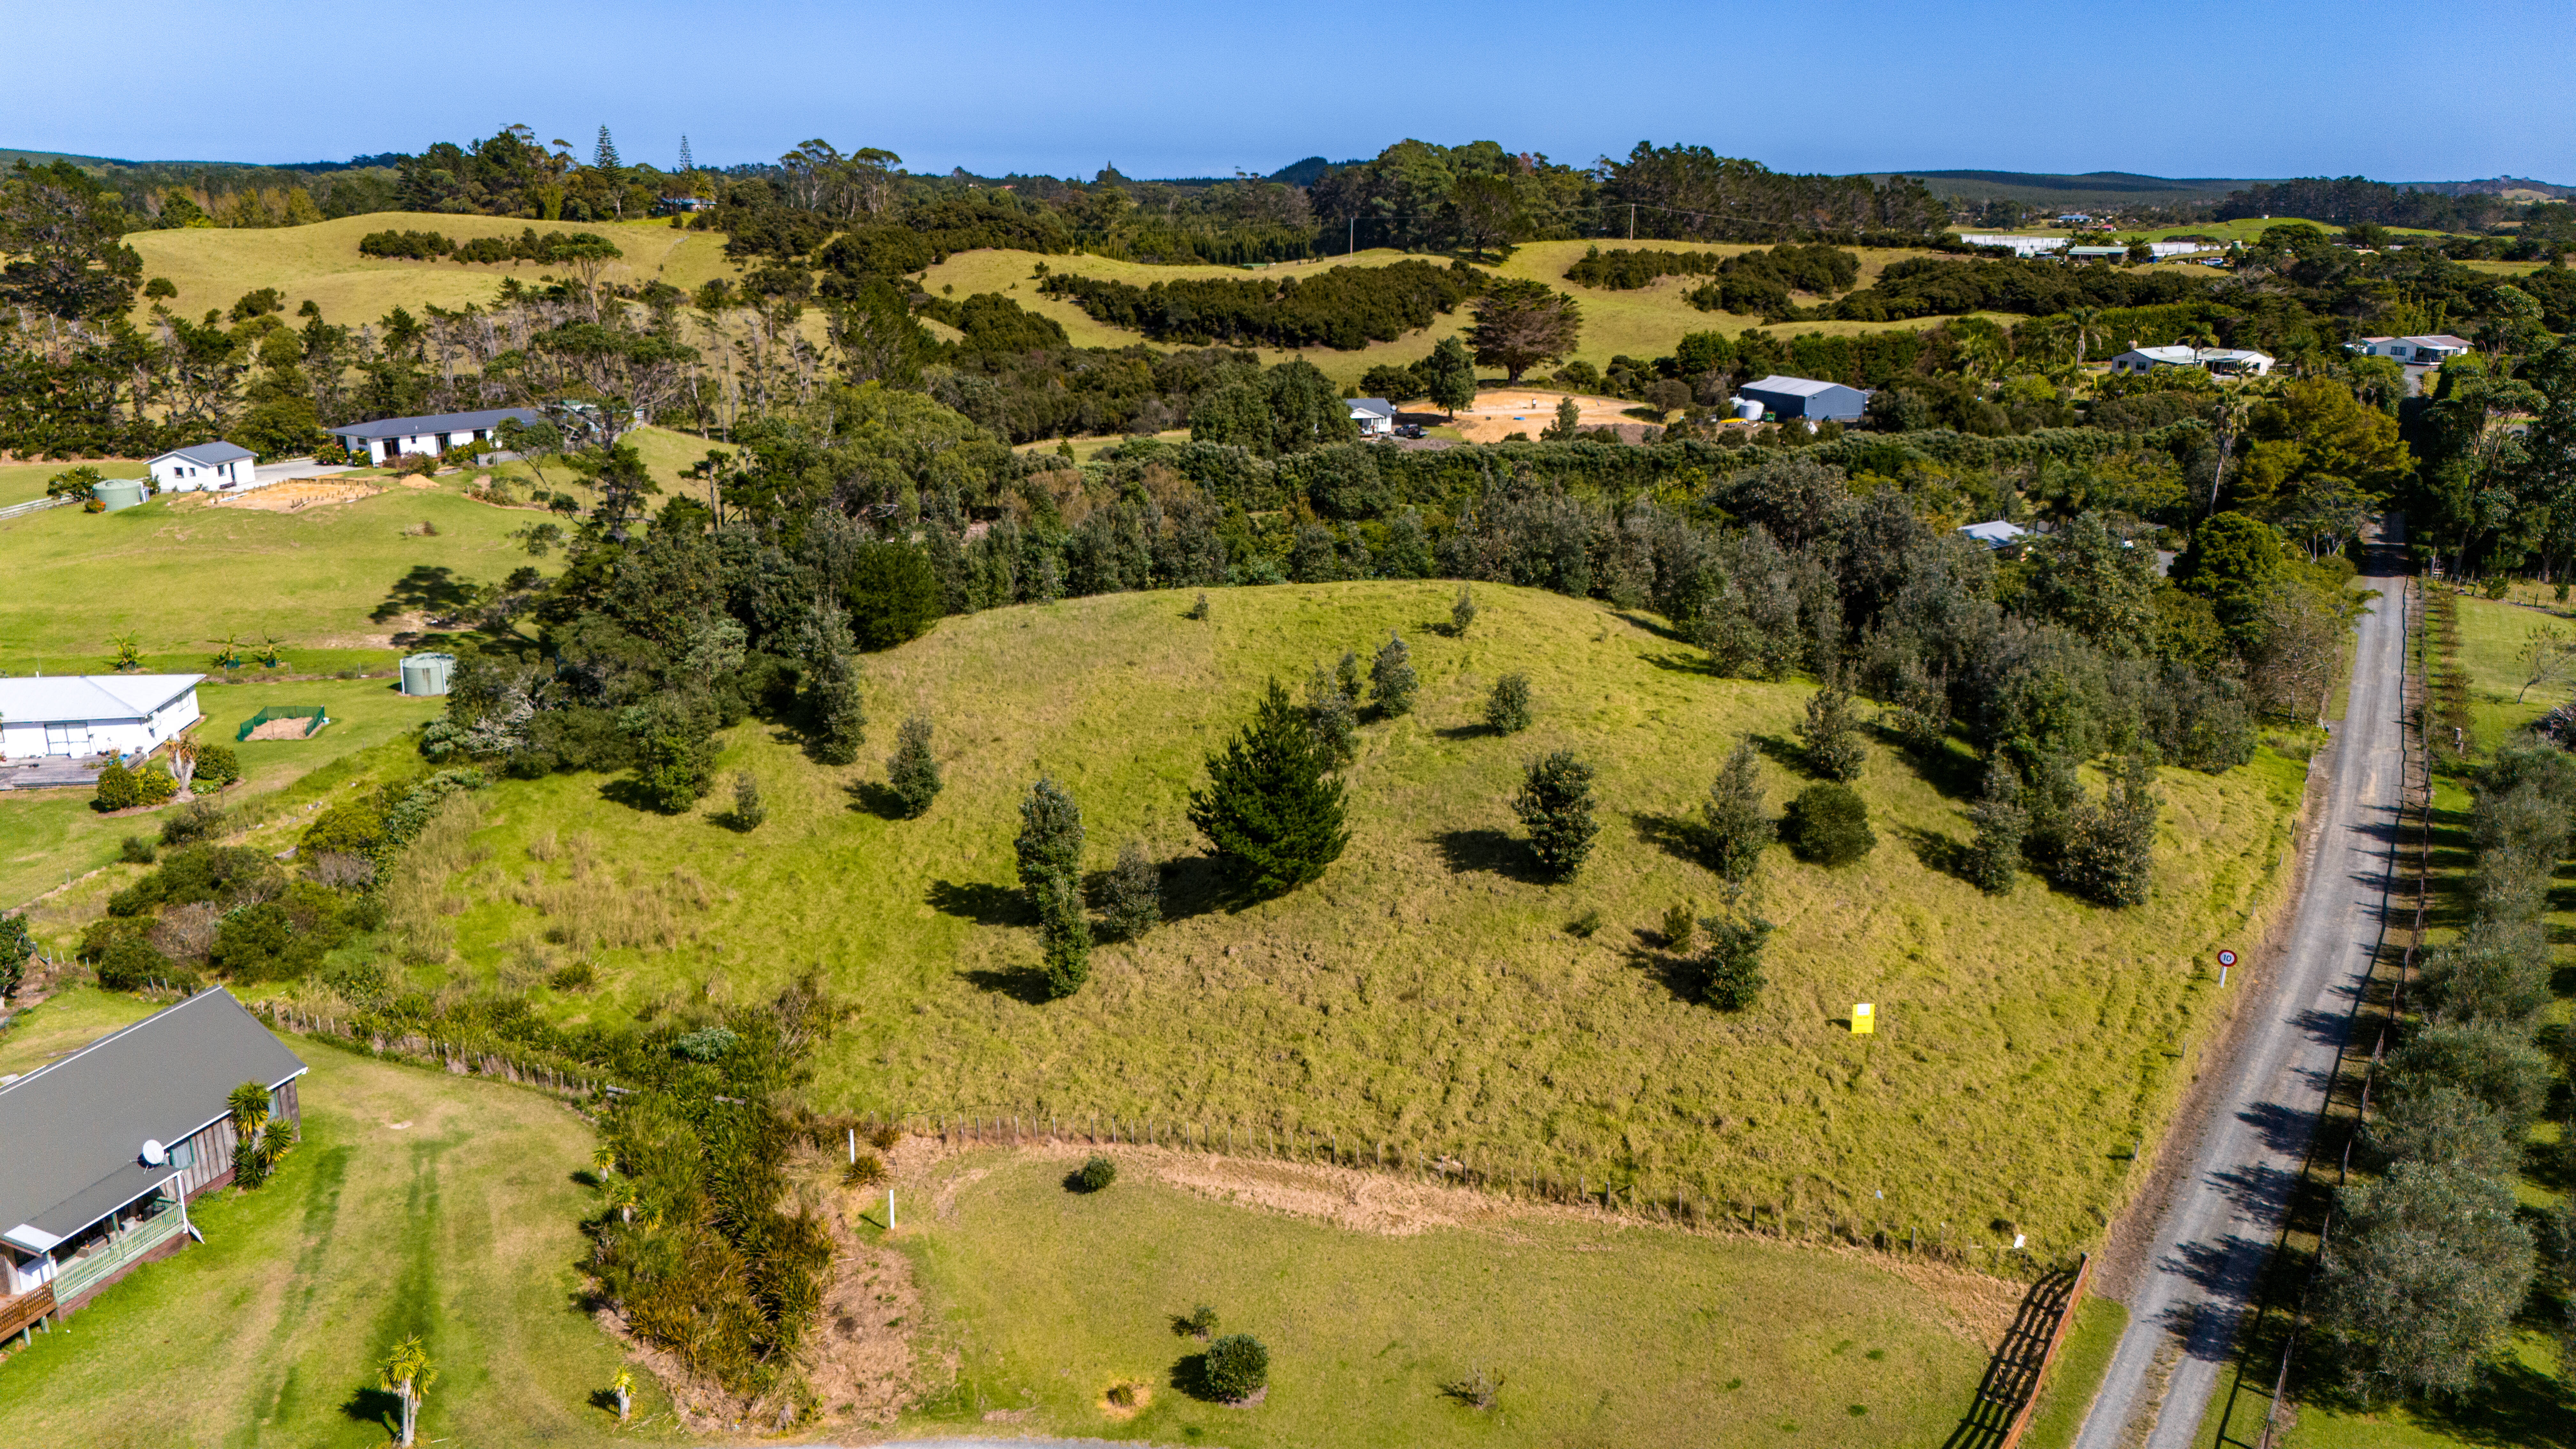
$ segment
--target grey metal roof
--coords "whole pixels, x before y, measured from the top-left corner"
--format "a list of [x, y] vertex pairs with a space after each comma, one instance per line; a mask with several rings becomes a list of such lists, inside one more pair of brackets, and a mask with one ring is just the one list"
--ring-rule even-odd
[[504, 408], [448, 414], [383, 419], [328, 429], [333, 435], [360, 441], [494, 428], [501, 420], [514, 418], [526, 422], [536, 422], [540, 416], [535, 410], [524, 408]]
[[1397, 410], [1388, 400], [1381, 398], [1356, 398], [1345, 400], [1351, 410], [1368, 412], [1383, 417], [1393, 417]]
[[307, 1068], [227, 991], [217, 987], [156, 1013], [0, 1088], [0, 1234], [23, 1224], [55, 1239], [68, 1238], [172, 1175], [172, 1167], [143, 1165], [140, 1154], [146, 1139], [173, 1146], [228, 1113], [227, 1094], [246, 1080], [274, 1089]]
[[252, 451], [222, 440], [216, 440], [168, 452], [148, 461], [157, 462], [167, 458], [177, 458], [207, 466], [233, 461], [255, 458]]
[[1817, 396], [1834, 389], [1857, 392], [1861, 390], [1837, 383], [1779, 375], [1771, 375], [1739, 387], [1738, 393], [1773, 394], [1808, 397]]

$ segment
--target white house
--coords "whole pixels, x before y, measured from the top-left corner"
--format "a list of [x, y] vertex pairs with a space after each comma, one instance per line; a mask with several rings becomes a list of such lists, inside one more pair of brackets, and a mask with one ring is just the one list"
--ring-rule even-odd
[[0, 757], [16, 759], [49, 756], [84, 758], [109, 753], [150, 752], [203, 718], [195, 693], [203, 675], [40, 676], [0, 678]]
[[2346, 345], [2346, 349], [2365, 355], [2390, 357], [2402, 363], [2432, 365], [2471, 351], [2473, 345], [2465, 339], [2445, 334], [2396, 337], [2367, 337]]
[[1397, 411], [1393, 404], [1382, 398], [1345, 399], [1351, 418], [1358, 423], [1363, 437], [1381, 437], [1391, 433]]
[[2116, 374], [2144, 374], [2160, 367], [2195, 367], [2223, 375], [2266, 375], [2275, 361], [2270, 355], [2248, 349], [2198, 348], [2182, 345], [2131, 348], [2112, 359], [2111, 370]]
[[330, 429], [354, 455], [363, 453], [371, 465], [382, 465], [405, 454], [441, 454], [449, 449], [492, 440], [501, 421], [511, 419], [533, 424], [541, 418], [536, 411], [524, 408], [502, 408], [449, 414], [382, 419]]
[[148, 460], [147, 467], [158, 491], [212, 491], [246, 487], [255, 481], [254, 453], [229, 442], [217, 440], [165, 453]]

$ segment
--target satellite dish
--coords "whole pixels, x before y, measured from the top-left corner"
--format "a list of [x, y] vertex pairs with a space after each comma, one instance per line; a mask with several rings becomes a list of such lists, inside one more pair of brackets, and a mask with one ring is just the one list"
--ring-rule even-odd
[[166, 1150], [158, 1140], [148, 1139], [142, 1144], [141, 1157], [142, 1163], [155, 1166], [164, 1164], [167, 1156]]

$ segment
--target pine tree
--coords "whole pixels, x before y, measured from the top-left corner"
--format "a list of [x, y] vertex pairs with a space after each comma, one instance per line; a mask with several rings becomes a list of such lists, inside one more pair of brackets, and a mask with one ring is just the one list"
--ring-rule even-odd
[[938, 766], [931, 750], [932, 724], [926, 715], [916, 714], [907, 718], [899, 729], [897, 753], [888, 760], [889, 787], [902, 803], [906, 818], [918, 818], [927, 812], [943, 784]]
[[677, 169], [684, 174], [694, 172], [695, 167], [688, 137], [684, 134], [680, 139]]
[[1319, 877], [1348, 844], [1343, 785], [1330, 775], [1330, 756], [1282, 686], [1272, 679], [1252, 721], [1221, 752], [1208, 756], [1209, 787], [1191, 794], [1190, 819], [1211, 844], [1228, 874], [1240, 885], [1261, 894], [1280, 894]]
[[1555, 413], [1555, 420], [1542, 429], [1541, 439], [1545, 441], [1569, 441], [1575, 439], [1581, 431], [1580, 407], [1571, 396], [1561, 398]]
[[622, 163], [612, 138], [610, 128], [603, 123], [599, 129], [594, 151], [593, 166], [600, 171], [613, 173], [622, 169]]
[[766, 810], [759, 791], [756, 778], [752, 772], [744, 769], [735, 776], [734, 804], [730, 821], [736, 829], [747, 832], [760, 826], [766, 820]]
[[1710, 866], [1725, 880], [1739, 883], [1750, 878], [1764, 849], [1773, 843], [1777, 832], [1761, 787], [1755, 750], [1749, 738], [1741, 739], [1724, 764], [1703, 805], [1703, 837]]
[[1458, 408], [1473, 405], [1476, 390], [1473, 359], [1462, 339], [1453, 336], [1440, 341], [1425, 362], [1415, 368], [1424, 379], [1429, 400], [1453, 416]]
[[1072, 996], [1087, 979], [1091, 936], [1082, 893], [1080, 874], [1085, 835], [1078, 804], [1053, 779], [1043, 777], [1033, 785], [1021, 808], [1023, 827], [1015, 841], [1019, 878], [1039, 919], [1043, 952], [1042, 974], [1053, 998]]
[[1568, 751], [1555, 751], [1528, 764], [1524, 785], [1515, 800], [1515, 813], [1531, 834], [1531, 849], [1543, 871], [1561, 880], [1572, 878], [1587, 857], [1598, 831], [1591, 785], [1594, 771]]
[[1830, 683], [1816, 691], [1807, 702], [1804, 720], [1796, 727], [1812, 770], [1826, 780], [1847, 782], [1858, 777], [1866, 758], [1866, 747], [1859, 741], [1848, 690]]
[[2029, 823], [2020, 777], [2008, 761], [1999, 755], [1989, 767], [1983, 796], [1971, 810], [1976, 832], [1967, 860], [1967, 873], [1972, 881], [1989, 894], [2000, 896], [2011, 894], [2023, 864], [2023, 845]]
[[1403, 716], [1411, 711], [1418, 688], [1418, 677], [1409, 662], [1409, 649], [1398, 635], [1391, 632], [1389, 641], [1377, 651], [1372, 667], [1373, 703], [1382, 717]]

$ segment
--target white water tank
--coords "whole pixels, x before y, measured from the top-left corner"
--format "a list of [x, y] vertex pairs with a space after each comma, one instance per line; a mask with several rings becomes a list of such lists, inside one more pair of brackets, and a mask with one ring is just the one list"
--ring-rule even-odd
[[449, 692], [454, 656], [446, 653], [422, 653], [404, 657], [400, 665], [400, 691], [407, 696], [419, 697], [442, 696]]

